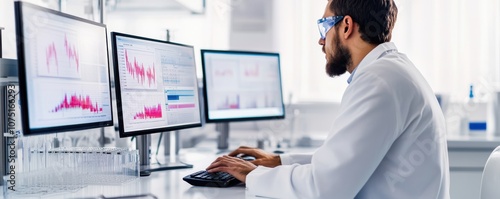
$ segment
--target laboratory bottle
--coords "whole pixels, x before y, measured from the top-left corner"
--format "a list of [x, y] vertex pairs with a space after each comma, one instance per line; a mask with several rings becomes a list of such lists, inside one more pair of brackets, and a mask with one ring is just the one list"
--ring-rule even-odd
[[462, 109], [462, 113], [463, 113], [461, 118], [460, 127], [461, 135], [468, 135], [470, 132], [470, 120], [471, 114], [475, 111], [477, 104], [476, 99], [474, 96], [474, 88], [472, 84], [471, 84], [469, 88], [469, 94], [464, 103]]

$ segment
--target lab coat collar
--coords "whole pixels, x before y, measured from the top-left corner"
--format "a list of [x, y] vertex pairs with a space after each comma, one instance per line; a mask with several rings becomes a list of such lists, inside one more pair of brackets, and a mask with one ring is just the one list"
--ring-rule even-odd
[[384, 56], [388, 53], [393, 51], [397, 51], [397, 49], [394, 43], [392, 42], [388, 42], [380, 44], [367, 54], [360, 63], [353, 71], [347, 81], [350, 84], [354, 78], [355, 72], [356, 72], [358, 68], [362, 68], [366, 65], [368, 65], [374, 61]]
[[347, 78], [347, 83], [350, 84], [355, 73], [357, 69], [357, 66], [352, 72], [348, 79]]

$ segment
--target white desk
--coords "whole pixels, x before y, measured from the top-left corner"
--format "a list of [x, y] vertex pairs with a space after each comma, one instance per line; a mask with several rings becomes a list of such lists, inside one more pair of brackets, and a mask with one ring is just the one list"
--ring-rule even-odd
[[[60, 199], [58, 198], [85, 198], [96, 197], [103, 195], [106, 197], [111, 197], [131, 195], [146, 194], [150, 193], [161, 199], [215, 199], [256, 198], [248, 193], [244, 185], [239, 185], [234, 187], [224, 188], [200, 187], [194, 187], [182, 180], [183, 177], [196, 171], [204, 169], [218, 156], [213, 152], [193, 151], [197, 149], [190, 149], [186, 151], [182, 151], [182, 157], [183, 161], [194, 165], [194, 168], [190, 169], [169, 170], [154, 172], [148, 177], [144, 177], [124, 184], [120, 186], [89, 186], [74, 193], [62, 193], [47, 195], [40, 198]], [[0, 196], [3, 197], [3, 190]]]
[[[182, 177], [199, 170], [205, 169], [218, 155], [215, 154], [215, 143], [210, 143], [197, 148], [189, 149], [181, 151], [183, 161], [194, 165], [194, 169], [185, 169], [154, 172], [148, 177], [141, 177], [140, 179], [118, 186], [89, 186], [75, 193], [54, 194], [45, 196], [40, 198], [84, 198], [95, 197], [102, 195], [107, 197], [144, 194], [150, 193], [161, 199], [171, 198], [174, 199], [209, 199], [218, 198], [222, 199], [247, 198], [258, 198], [249, 194], [243, 185], [227, 188], [194, 187], [183, 181]], [[450, 162], [451, 180], [451, 195], [453, 199], [470, 198], [479, 198], [479, 189], [482, 171], [488, 157], [491, 152], [496, 146], [500, 145], [500, 138], [494, 138], [467, 136], [448, 136], [448, 146]], [[306, 149], [292, 149], [291, 152], [313, 152], [313, 148]], [[0, 190], [0, 198], [2, 198], [2, 190]]]

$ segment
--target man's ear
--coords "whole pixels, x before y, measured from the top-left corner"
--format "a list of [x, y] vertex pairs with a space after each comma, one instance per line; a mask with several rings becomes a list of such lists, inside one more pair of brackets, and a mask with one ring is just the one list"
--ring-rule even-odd
[[344, 26], [345, 26], [344, 29], [344, 35], [345, 39], [349, 38], [350, 36], [353, 32], [354, 27], [354, 23], [351, 17], [347, 15], [343, 18]]

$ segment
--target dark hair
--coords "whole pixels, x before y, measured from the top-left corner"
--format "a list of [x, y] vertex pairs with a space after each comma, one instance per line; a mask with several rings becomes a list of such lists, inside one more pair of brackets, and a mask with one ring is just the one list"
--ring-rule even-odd
[[397, 7], [393, 0], [331, 0], [329, 9], [336, 15], [340, 16], [344, 16], [348, 15], [351, 16], [355, 23], [359, 24], [359, 33], [361, 34], [361, 38], [365, 41], [372, 44], [378, 44], [390, 41], [392, 33], [397, 16]]

